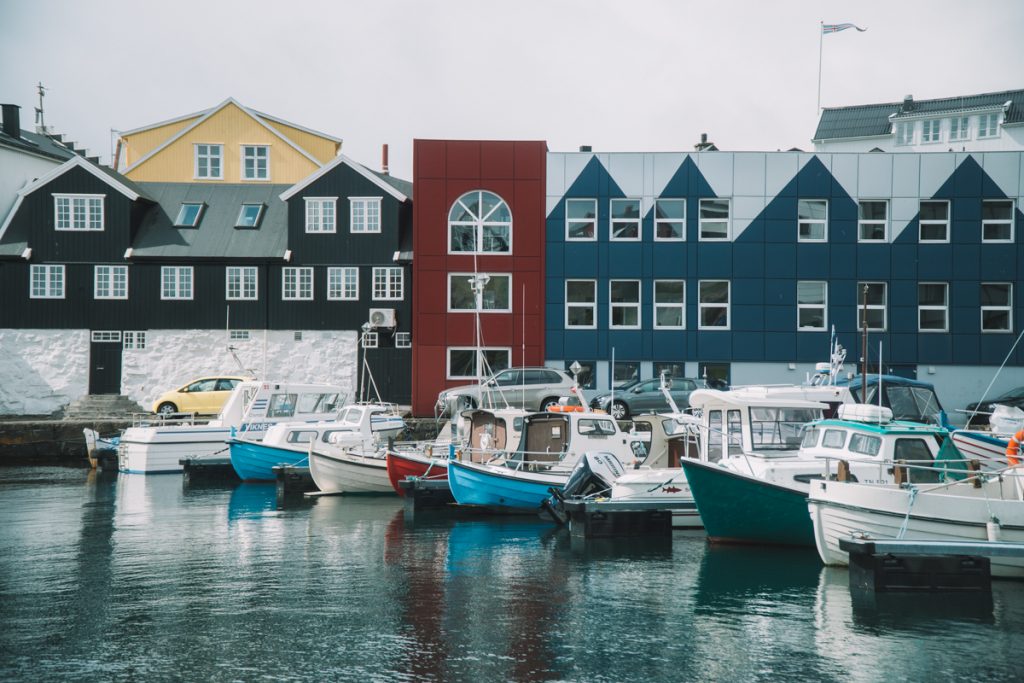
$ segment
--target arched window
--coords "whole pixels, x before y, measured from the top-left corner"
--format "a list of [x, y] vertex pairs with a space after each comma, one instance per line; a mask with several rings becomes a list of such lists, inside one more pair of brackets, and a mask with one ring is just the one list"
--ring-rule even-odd
[[512, 214], [506, 202], [497, 195], [489, 191], [475, 190], [462, 195], [453, 205], [449, 214], [449, 253], [511, 253], [512, 233]]

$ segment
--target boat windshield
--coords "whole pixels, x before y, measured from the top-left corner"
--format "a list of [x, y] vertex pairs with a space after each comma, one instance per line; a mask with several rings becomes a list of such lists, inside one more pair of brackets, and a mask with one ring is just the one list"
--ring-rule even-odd
[[751, 442], [753, 450], [796, 450], [801, 446], [803, 425], [821, 418], [821, 409], [773, 407], [751, 407], [750, 412]]
[[353, 407], [348, 409], [343, 415], [342, 422], [350, 424], [359, 424], [363, 414], [361, 409]]
[[935, 393], [930, 389], [922, 387], [902, 386], [888, 386], [886, 391], [889, 404], [892, 410], [894, 419], [907, 419], [920, 421], [938, 413], [940, 409]]

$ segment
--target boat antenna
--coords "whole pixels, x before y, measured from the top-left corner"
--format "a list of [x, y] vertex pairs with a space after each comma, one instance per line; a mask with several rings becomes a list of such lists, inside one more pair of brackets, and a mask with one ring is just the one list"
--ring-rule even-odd
[[868, 284], [864, 283], [862, 291], [862, 310], [861, 314], [862, 320], [862, 336], [861, 353], [862, 351], [861, 393], [862, 403], [867, 403], [867, 360], [868, 352], [867, 348], [868, 334], [867, 309], [867, 302]]

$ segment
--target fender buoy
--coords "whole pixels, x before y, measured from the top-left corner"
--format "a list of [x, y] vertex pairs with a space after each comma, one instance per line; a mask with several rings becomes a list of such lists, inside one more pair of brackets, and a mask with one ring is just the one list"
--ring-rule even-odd
[[1021, 442], [1024, 442], [1024, 429], [1021, 429], [1009, 439], [1008, 445], [1005, 453], [1010, 466], [1015, 466], [1020, 464], [1019, 454]]
[[548, 411], [551, 412], [565, 413], [572, 412], [584, 412], [584, 407], [575, 405], [553, 405], [548, 407]]

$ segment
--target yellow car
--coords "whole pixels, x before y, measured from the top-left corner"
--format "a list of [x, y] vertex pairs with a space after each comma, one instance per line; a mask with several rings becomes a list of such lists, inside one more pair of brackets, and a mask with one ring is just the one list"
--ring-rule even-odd
[[154, 402], [152, 410], [156, 414], [166, 416], [179, 413], [218, 414], [234, 388], [240, 382], [249, 380], [252, 378], [237, 376], [217, 376], [196, 379], [177, 389], [164, 393]]

